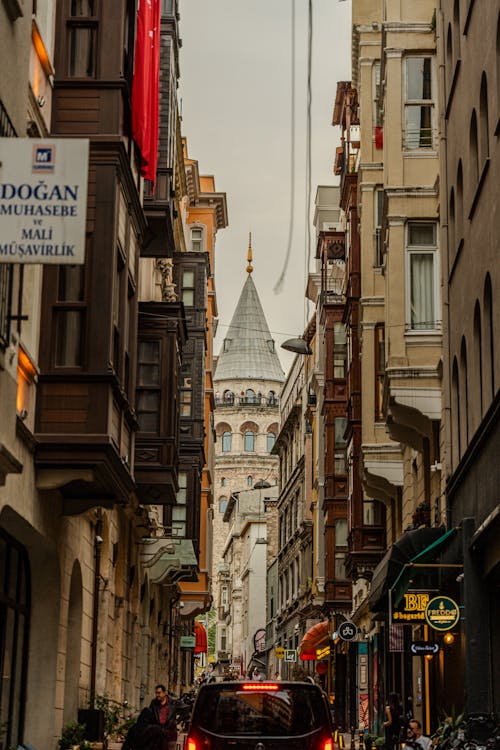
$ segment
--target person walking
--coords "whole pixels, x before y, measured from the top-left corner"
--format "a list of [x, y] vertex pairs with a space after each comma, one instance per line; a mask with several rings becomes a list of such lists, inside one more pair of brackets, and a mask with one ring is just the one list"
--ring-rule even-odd
[[389, 694], [388, 701], [385, 707], [385, 720], [383, 724], [385, 735], [385, 750], [397, 750], [400, 740], [401, 731], [403, 727], [403, 709], [398, 694], [393, 692]]
[[162, 729], [164, 740], [163, 745], [158, 745], [158, 750], [170, 750], [171, 747], [175, 749], [177, 738], [176, 715], [175, 701], [169, 697], [164, 684], [158, 684], [155, 688], [155, 697], [152, 701], [149, 707], [153, 717], [153, 724], [160, 727]]

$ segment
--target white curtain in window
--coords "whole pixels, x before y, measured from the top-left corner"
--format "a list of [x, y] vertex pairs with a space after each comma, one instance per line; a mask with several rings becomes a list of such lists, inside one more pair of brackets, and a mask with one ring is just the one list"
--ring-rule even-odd
[[426, 253], [411, 253], [411, 266], [410, 270], [411, 276], [411, 328], [415, 330], [427, 330], [435, 328], [434, 279], [434, 254], [430, 252]]

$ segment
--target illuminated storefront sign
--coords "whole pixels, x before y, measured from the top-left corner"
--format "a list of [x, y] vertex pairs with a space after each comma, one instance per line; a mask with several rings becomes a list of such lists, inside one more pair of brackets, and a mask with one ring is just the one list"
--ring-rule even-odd
[[393, 607], [392, 616], [392, 622], [396, 624], [425, 622], [425, 611], [430, 599], [430, 593], [427, 591], [408, 591], [403, 597], [401, 601], [397, 607]]

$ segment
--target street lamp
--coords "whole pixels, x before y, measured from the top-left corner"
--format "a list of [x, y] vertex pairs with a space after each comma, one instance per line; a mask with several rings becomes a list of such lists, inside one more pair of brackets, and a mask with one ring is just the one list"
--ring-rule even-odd
[[310, 355], [313, 353], [309, 343], [299, 336], [298, 338], [292, 338], [287, 340], [281, 344], [281, 348], [299, 354], [306, 355]]

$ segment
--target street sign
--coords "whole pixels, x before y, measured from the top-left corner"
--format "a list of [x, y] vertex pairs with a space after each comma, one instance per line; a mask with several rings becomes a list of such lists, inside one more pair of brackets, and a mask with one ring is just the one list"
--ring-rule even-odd
[[295, 649], [290, 649], [285, 651], [285, 662], [296, 662], [297, 658], [297, 653]]
[[413, 655], [417, 655], [436, 654], [439, 652], [440, 648], [439, 644], [436, 642], [415, 641], [411, 643], [410, 650]]
[[437, 596], [430, 600], [427, 605], [425, 612], [425, 618], [427, 623], [435, 630], [442, 632], [450, 630], [456, 626], [460, 618], [460, 610], [458, 604], [451, 598], [444, 596]]
[[183, 649], [194, 649], [196, 644], [196, 637], [194, 636], [181, 636], [180, 641], [180, 648]]
[[275, 652], [275, 656], [279, 659], [283, 659], [285, 655], [285, 650], [283, 647], [279, 646], [280, 647], [276, 647]]
[[354, 640], [357, 634], [357, 626], [352, 622], [347, 620], [339, 625], [338, 630], [338, 634], [341, 639], [345, 641], [350, 641]]

